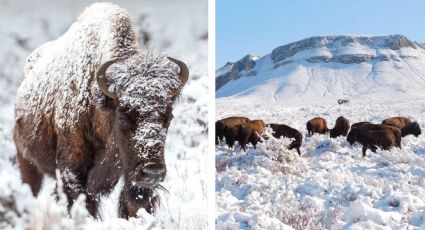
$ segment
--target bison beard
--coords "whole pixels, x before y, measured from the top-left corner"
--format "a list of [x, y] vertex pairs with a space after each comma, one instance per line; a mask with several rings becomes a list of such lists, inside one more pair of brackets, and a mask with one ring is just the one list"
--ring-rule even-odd
[[188, 70], [185, 64], [178, 60], [160, 55], [142, 53], [137, 46], [135, 27], [126, 11], [110, 3], [96, 3], [86, 9], [63, 36], [36, 49], [29, 57], [24, 72], [24, 78], [18, 90], [15, 108], [15, 120], [14, 137], [22, 181], [29, 184], [34, 196], [38, 194], [44, 174], [53, 177], [57, 168], [62, 175], [63, 188], [68, 200], [69, 209], [80, 194], [85, 194], [88, 211], [92, 216], [97, 217], [99, 197], [108, 195], [116, 185], [121, 176], [125, 179], [119, 202], [119, 216], [126, 218], [134, 216], [139, 208], [144, 208], [151, 214], [159, 203], [159, 198], [156, 192], [166, 173], [164, 154], [164, 148], [167, 131], [172, 117], [172, 106], [188, 79]]
[[119, 216], [123, 218], [127, 218], [131, 217], [136, 216], [137, 212], [141, 207], [145, 209], [148, 213], [152, 214], [155, 210], [155, 208], [159, 206], [160, 202], [159, 195], [156, 195], [156, 190], [163, 187], [159, 186], [152, 188], [141, 188], [133, 186], [129, 184], [124, 187], [125, 192], [121, 193], [119, 199], [119, 206], [118, 208]]

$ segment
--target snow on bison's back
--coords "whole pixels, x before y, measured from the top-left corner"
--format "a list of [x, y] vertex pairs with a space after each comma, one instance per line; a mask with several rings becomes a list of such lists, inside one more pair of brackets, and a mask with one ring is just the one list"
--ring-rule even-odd
[[35, 50], [28, 59], [24, 71], [24, 79], [18, 90], [15, 109], [15, 123], [14, 138], [23, 182], [30, 184], [33, 194], [37, 195], [44, 175], [54, 176], [56, 169], [60, 171], [70, 208], [79, 194], [86, 194], [87, 207], [92, 216], [97, 216], [99, 195], [108, 195], [122, 175], [125, 184], [120, 196], [119, 205], [119, 213], [121, 217], [135, 216], [138, 209], [142, 207], [152, 214], [158, 199], [156, 190], [166, 174], [164, 147], [168, 127], [172, 118], [172, 106], [188, 79], [188, 69], [184, 63], [176, 59], [164, 56], [143, 53], [138, 47], [135, 29], [130, 17], [124, 9], [110, 3], [96, 3], [87, 8], [65, 34]]

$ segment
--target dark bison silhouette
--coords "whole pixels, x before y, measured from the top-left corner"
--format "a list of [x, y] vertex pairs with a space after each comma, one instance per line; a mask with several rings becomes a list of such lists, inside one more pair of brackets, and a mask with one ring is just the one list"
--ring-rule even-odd
[[220, 143], [219, 142], [219, 141], [223, 141], [223, 139], [225, 136], [225, 130], [227, 125], [228, 127], [228, 128], [246, 123], [250, 121], [248, 118], [244, 117], [238, 117], [234, 116], [236, 117], [230, 117], [226, 118], [216, 121], [215, 125], [216, 131], [216, 144]]
[[352, 124], [356, 126], [351, 129], [347, 136], [347, 140], [351, 145], [355, 142], [358, 142], [363, 145], [362, 153], [364, 157], [368, 148], [375, 152], [378, 146], [385, 150], [389, 150], [393, 146], [401, 148], [401, 133], [400, 129], [391, 126], [374, 124], [368, 122], [364, 122], [360, 124]]
[[335, 127], [330, 130], [330, 136], [331, 138], [335, 138], [342, 135], [343, 136], [347, 136], [347, 134], [350, 128], [350, 124], [348, 119], [342, 116], [338, 117], [335, 123]]
[[270, 127], [273, 131], [272, 135], [276, 138], [285, 137], [290, 138], [294, 138], [294, 139], [288, 147], [289, 150], [296, 149], [300, 157], [301, 153], [300, 148], [302, 144], [303, 135], [296, 129], [284, 124], [276, 124], [272, 123], [268, 125], [270, 126]]

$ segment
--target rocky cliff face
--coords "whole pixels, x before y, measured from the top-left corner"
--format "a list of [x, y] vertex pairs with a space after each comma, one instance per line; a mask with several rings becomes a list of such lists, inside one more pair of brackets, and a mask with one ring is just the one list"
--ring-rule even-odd
[[228, 62], [222, 69], [227, 69], [227, 71], [216, 77], [216, 90], [218, 89], [229, 81], [237, 79], [241, 76], [240, 72], [244, 71], [248, 74], [250, 70], [254, 68], [255, 64], [255, 60], [257, 59], [257, 56], [253, 55], [247, 55], [243, 57], [243, 58], [236, 62], [232, 63], [233, 62]]
[[[411, 41], [402, 35], [392, 35], [390, 36], [360, 36], [356, 37], [352, 36], [325, 36], [313, 37], [278, 47], [273, 50], [271, 55], [273, 62], [277, 63], [290, 57], [301, 51], [308, 49], [320, 48], [329, 49], [333, 55], [339, 47], [357, 45], [364, 46], [376, 49], [385, 49], [398, 50], [402, 48], [408, 47], [416, 49], [419, 44]], [[355, 54], [351, 56], [349, 55], [336, 56], [332, 55], [333, 58], [329, 57], [324, 59], [318, 56], [319, 60], [340, 62], [345, 64], [362, 62], [371, 60], [373, 55], [359, 55]], [[317, 61], [313, 56], [313, 61]]]

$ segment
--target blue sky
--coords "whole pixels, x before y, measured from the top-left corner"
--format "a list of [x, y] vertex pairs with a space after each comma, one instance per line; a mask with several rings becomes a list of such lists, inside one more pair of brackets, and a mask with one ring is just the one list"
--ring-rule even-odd
[[263, 55], [269, 53], [278, 46], [313, 36], [322, 35], [379, 35], [402, 34], [415, 41], [425, 42], [425, 1], [419, 0], [404, 1], [400, 0], [358, 0], [354, 1], [332, 0], [262, 0], [216, 0], [216, 69], [222, 66], [228, 61], [235, 61], [247, 54], [256, 54]]

